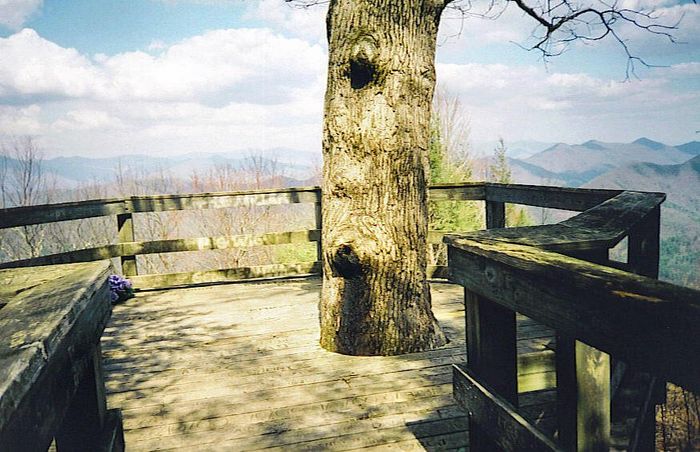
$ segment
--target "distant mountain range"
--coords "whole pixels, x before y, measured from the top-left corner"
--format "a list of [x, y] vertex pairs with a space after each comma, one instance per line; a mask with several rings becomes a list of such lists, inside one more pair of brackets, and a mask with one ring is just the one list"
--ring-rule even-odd
[[[667, 199], [662, 206], [662, 226], [661, 277], [675, 283], [700, 288], [700, 142], [695, 141], [677, 146], [671, 146], [645, 138], [641, 138], [631, 143], [607, 143], [593, 140], [577, 145], [558, 143], [522, 159], [508, 158], [513, 182], [526, 184], [619, 189], [662, 192], [667, 193]], [[479, 158], [474, 161], [474, 172], [477, 179], [489, 179], [488, 170], [491, 158]], [[563, 220], [563, 213], [551, 212], [549, 221]], [[537, 209], [528, 209], [533, 218], [544, 215]]]
[[[519, 153], [512, 153], [509, 144], [507, 154], [513, 180], [518, 183], [577, 187], [582, 186], [599, 176], [617, 168], [636, 163], [645, 162], [663, 165], [670, 165], [683, 163], [700, 153], [700, 142], [695, 141], [676, 146], [671, 146], [645, 138], [641, 138], [631, 143], [609, 143], [593, 140], [577, 145], [571, 145], [562, 143], [552, 144], [533, 142], [520, 142], [514, 146], [530, 145], [535, 147], [542, 146], [542, 150], [535, 152], [521, 148]], [[481, 155], [474, 158], [474, 174], [476, 179], [489, 179], [488, 170], [492, 157]], [[518, 155], [527, 155], [518, 159]]]
[[661, 165], [650, 163], [637, 163], [614, 169], [588, 182], [584, 187], [597, 188], [626, 189], [662, 192], [667, 193], [667, 199], [662, 205], [662, 228], [661, 277], [679, 284], [700, 288], [700, 154], [683, 164], [675, 165]]
[[608, 143], [592, 140], [579, 145], [571, 145], [560, 143], [552, 146], [523, 160], [527, 163], [556, 174], [569, 185], [579, 186], [615, 168], [638, 162], [645, 162], [666, 165], [683, 163], [698, 153], [699, 142], [687, 143], [678, 147], [666, 145], [646, 138], [641, 138], [631, 143]]
[[[294, 181], [308, 179], [313, 170], [314, 154], [288, 149], [273, 149], [261, 154], [256, 151], [250, 151], [233, 154], [193, 153], [168, 157], [156, 157], [145, 155], [128, 155], [104, 158], [72, 157], [59, 157], [43, 160], [42, 169], [59, 188], [70, 189], [86, 183], [102, 183], [115, 180], [119, 173], [136, 173], [145, 178], [165, 173], [174, 178], [189, 179], [195, 172], [202, 173], [214, 168], [228, 165], [234, 169], [249, 168], [253, 165], [275, 166], [276, 172]], [[1, 155], [10, 169], [18, 164], [14, 159]], [[306, 159], [308, 164], [295, 163]]]
[[[552, 145], [548, 143], [529, 141], [515, 142], [511, 145], [507, 143], [509, 160], [514, 181], [521, 183], [574, 186], [581, 186], [612, 170], [626, 165], [643, 162], [661, 165], [681, 164], [700, 153], [700, 142], [695, 141], [672, 147], [643, 137], [631, 143], [607, 143], [593, 140], [577, 145], [560, 143]], [[136, 171], [145, 178], [165, 173], [172, 177], [188, 180], [195, 171], [201, 173], [226, 165], [237, 170], [249, 166], [252, 158], [262, 159], [266, 165], [276, 165], [276, 172], [289, 179], [289, 183], [302, 182], [312, 177], [315, 169], [320, 163], [320, 154], [312, 152], [278, 148], [263, 151], [252, 150], [234, 153], [195, 153], [166, 157], [158, 157], [146, 155], [128, 155], [104, 158], [72, 157], [57, 157], [43, 161], [43, 170], [55, 180], [58, 187], [69, 189], [87, 183], [111, 181], [122, 171], [132, 173]], [[489, 158], [482, 155], [475, 158], [475, 179], [487, 178]], [[0, 156], [11, 167], [17, 164], [12, 159]], [[482, 151], [487, 152], [484, 143]]]

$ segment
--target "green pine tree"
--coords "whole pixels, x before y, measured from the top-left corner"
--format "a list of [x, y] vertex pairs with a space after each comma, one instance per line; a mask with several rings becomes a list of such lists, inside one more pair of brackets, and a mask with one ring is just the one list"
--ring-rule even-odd
[[[505, 184], [509, 184], [513, 183], [512, 179], [512, 175], [508, 161], [507, 154], [507, 148], [502, 137], [499, 140], [494, 150], [493, 163], [489, 168], [490, 176], [490, 181]], [[529, 217], [524, 209], [511, 204], [506, 204], [506, 227], [513, 227], [528, 226], [534, 223]]]
[[[456, 100], [443, 100], [438, 96], [434, 108], [431, 126], [431, 139], [429, 145], [430, 184], [468, 182], [472, 180], [472, 170], [466, 138], [467, 128], [463, 115]], [[478, 202], [460, 201], [431, 201], [429, 205], [429, 228], [436, 231], [455, 232], [466, 232], [484, 228], [484, 218], [483, 207]], [[431, 264], [442, 265], [446, 264], [446, 253], [443, 244], [434, 244], [429, 248]]]

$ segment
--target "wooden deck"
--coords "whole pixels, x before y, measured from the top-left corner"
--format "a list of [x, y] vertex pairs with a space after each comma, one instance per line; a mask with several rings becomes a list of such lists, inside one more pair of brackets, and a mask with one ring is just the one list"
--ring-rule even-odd
[[[451, 340], [447, 346], [434, 351], [394, 357], [350, 357], [327, 352], [317, 346], [319, 279], [275, 283], [236, 284], [143, 293], [116, 308], [102, 341], [109, 407], [122, 409], [128, 451], [169, 449], [242, 451], [269, 448], [283, 450], [340, 450], [359, 449], [432, 450], [467, 449], [467, 419], [452, 399], [451, 364], [462, 362], [465, 355], [463, 293], [460, 286], [433, 284], [435, 314]], [[519, 322], [526, 337], [519, 342], [522, 352], [547, 347], [548, 338], [521, 318]], [[543, 419], [543, 402], [552, 400], [541, 396], [521, 398], [521, 405], [532, 405], [531, 417]]]

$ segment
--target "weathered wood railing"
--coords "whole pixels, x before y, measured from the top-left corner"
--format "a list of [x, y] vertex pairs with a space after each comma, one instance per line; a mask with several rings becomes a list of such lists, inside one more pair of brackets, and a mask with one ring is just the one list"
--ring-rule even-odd
[[[139, 196], [118, 199], [96, 200], [14, 208], [0, 210], [0, 229], [5, 228], [108, 216], [115, 217], [118, 243], [19, 260], [0, 264], [0, 268], [6, 268], [76, 262], [83, 262], [114, 258], [120, 258], [124, 275], [130, 277], [137, 288], [158, 288], [241, 279], [318, 273], [320, 268], [319, 262], [307, 262], [292, 264], [281, 264], [183, 273], [142, 275], [138, 270], [135, 257], [141, 255], [189, 251], [219, 250], [232, 248], [310, 242], [317, 242], [320, 249], [320, 233], [318, 229], [288, 232], [161, 240], [135, 241], [133, 216], [140, 213], [279, 205], [283, 204], [314, 203], [320, 207], [320, 193], [317, 187], [274, 190], [173, 195]], [[320, 224], [320, 208], [316, 208], [316, 225]]]
[[[467, 366], [454, 368], [454, 395], [470, 415], [470, 441], [473, 450], [609, 450], [611, 443], [611, 402], [624, 372], [646, 375], [646, 397], [640, 405], [634, 428], [629, 432], [627, 450], [654, 450], [654, 403], [658, 401], [658, 391], [671, 381], [695, 392], [700, 391], [700, 292], [657, 281], [659, 256], [659, 207], [665, 196], [653, 193], [622, 192], [606, 200], [601, 199], [582, 214], [554, 225], [504, 229], [503, 208], [496, 204], [489, 216], [489, 226], [501, 228], [447, 237], [449, 266], [452, 279], [465, 287], [467, 338]], [[518, 413], [518, 363], [523, 361], [517, 357], [515, 311], [557, 330], [555, 358], [557, 401], [557, 442], [553, 441]], [[609, 261], [608, 250], [628, 236], [627, 263]]]
[[46, 450], [55, 438], [57, 450], [123, 451], [124, 447], [121, 416], [119, 410], [107, 410], [101, 357], [100, 338], [111, 314], [111, 303], [107, 278], [112, 271], [110, 262], [103, 262], [62, 265], [46, 268], [12, 269], [0, 271], [0, 451], [25, 451]]
[[[468, 340], [468, 369], [455, 368], [455, 395], [472, 416], [471, 438], [475, 450], [492, 450], [494, 439], [498, 447], [523, 450], [556, 448], [585, 450], [606, 449], [610, 436], [610, 396], [619, 385], [626, 366], [653, 374], [661, 381], [674, 381], [697, 392], [700, 350], [697, 339], [698, 293], [652, 280], [658, 276], [660, 205], [664, 194], [484, 183], [434, 185], [429, 192], [431, 201], [485, 201], [486, 230], [444, 238], [449, 247], [449, 268], [431, 267], [430, 276], [448, 277], [465, 286]], [[97, 217], [114, 217], [116, 243], [0, 264], [0, 268], [92, 261], [120, 257], [123, 271], [140, 288], [159, 288], [243, 279], [320, 274], [321, 244], [321, 199], [319, 187], [259, 191], [131, 197], [16, 208], [0, 210], [0, 229]], [[266, 206], [283, 204], [314, 204], [315, 229], [227, 236], [135, 241], [134, 216], [150, 212]], [[182, 273], [143, 275], [138, 270], [135, 257], [149, 254], [222, 249], [316, 242], [316, 261]], [[558, 444], [554, 443], [516, 413], [518, 392], [550, 388], [556, 384], [558, 395]], [[515, 347], [515, 310], [557, 330], [557, 350], [518, 356]], [[505, 229], [506, 203], [585, 212], [555, 225]], [[632, 449], [653, 443], [654, 379], [632, 434]], [[627, 263], [609, 260], [609, 250], [624, 238], [628, 238]], [[430, 231], [429, 242], [441, 243], [445, 231]]]
[[[121, 259], [123, 274], [131, 278], [139, 289], [158, 288], [242, 279], [303, 275], [320, 273], [321, 243], [320, 237], [321, 219], [320, 189], [315, 187], [272, 190], [172, 195], [145, 196], [76, 202], [5, 209], [0, 210], [0, 229], [108, 216], [115, 217], [117, 243], [8, 262], [0, 263], [0, 268], [5, 268], [91, 261], [113, 258]], [[314, 204], [315, 229], [281, 232], [227, 236], [141, 241], [135, 241], [134, 215], [156, 212], [280, 205], [282, 204]], [[612, 190], [591, 190], [520, 185], [507, 185], [484, 183], [441, 184], [430, 188], [430, 199], [436, 201], [460, 200], [469, 201], [486, 201], [487, 227], [499, 226], [503, 222], [505, 202], [577, 211], [586, 210], [621, 192]], [[317, 258], [315, 262], [304, 262], [167, 274], [142, 274], [137, 267], [136, 257], [150, 254], [192, 251], [218, 250], [243, 247], [316, 242]], [[435, 277], [447, 276], [445, 267], [430, 267], [429, 274]], [[430, 243], [441, 243], [444, 231], [432, 231], [429, 236]]]

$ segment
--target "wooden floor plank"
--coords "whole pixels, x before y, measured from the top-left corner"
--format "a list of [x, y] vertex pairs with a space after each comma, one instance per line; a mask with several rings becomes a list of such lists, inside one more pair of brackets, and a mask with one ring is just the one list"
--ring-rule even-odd
[[[451, 364], [465, 361], [463, 292], [460, 286], [433, 284], [433, 303], [435, 314], [452, 342], [438, 350], [393, 357], [351, 357], [327, 352], [318, 346], [318, 314], [319, 280], [227, 285], [138, 293], [137, 298], [115, 307], [113, 318], [102, 338], [109, 406], [122, 409], [128, 450], [254, 450], [264, 448], [283, 450], [349, 450], [363, 448], [374, 450], [443, 450], [466, 447], [468, 437], [466, 417], [452, 400]], [[546, 329], [519, 315], [518, 322], [523, 338], [517, 346], [522, 353], [546, 350], [553, 345]], [[546, 405], [538, 405], [536, 396], [524, 395], [533, 418], [551, 416]]]

